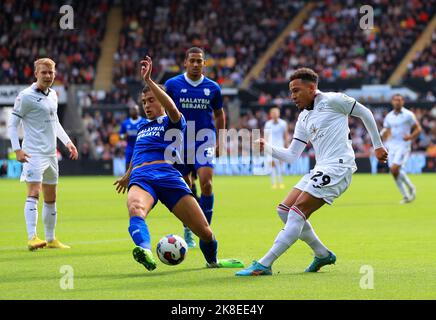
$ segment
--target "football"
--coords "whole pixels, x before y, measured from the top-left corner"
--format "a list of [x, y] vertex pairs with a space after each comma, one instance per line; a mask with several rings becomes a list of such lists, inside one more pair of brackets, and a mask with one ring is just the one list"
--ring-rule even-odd
[[177, 235], [170, 234], [161, 238], [157, 245], [156, 251], [159, 258], [164, 264], [169, 265], [177, 265], [181, 263], [185, 259], [188, 249], [188, 247], [184, 239]]

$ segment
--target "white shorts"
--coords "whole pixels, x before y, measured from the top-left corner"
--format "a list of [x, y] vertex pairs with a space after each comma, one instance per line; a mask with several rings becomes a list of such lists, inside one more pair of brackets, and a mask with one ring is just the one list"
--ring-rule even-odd
[[410, 148], [408, 147], [390, 147], [392, 148], [388, 148], [388, 166], [390, 167], [394, 165], [397, 165], [401, 166], [405, 165], [410, 155]]
[[28, 158], [28, 162], [23, 164], [23, 169], [20, 181], [48, 184], [57, 184], [58, 182], [59, 171], [58, 166], [58, 161], [56, 156], [36, 156], [34, 155]]
[[346, 190], [350, 184], [352, 179], [353, 170], [352, 168], [334, 167], [327, 167], [315, 166], [308, 174], [304, 175], [294, 187], [298, 189], [306, 192], [317, 198], [323, 199], [327, 204], [331, 205], [335, 199], [339, 197]]

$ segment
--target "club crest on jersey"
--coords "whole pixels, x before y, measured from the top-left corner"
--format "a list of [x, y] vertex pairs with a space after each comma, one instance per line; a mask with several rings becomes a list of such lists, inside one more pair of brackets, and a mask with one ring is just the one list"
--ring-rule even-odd
[[318, 131], [318, 130], [313, 123], [312, 126], [310, 128], [310, 133], [311, 135], [315, 135]]
[[322, 101], [324, 102], [320, 102], [317, 106], [317, 110], [320, 111], [325, 110], [323, 109], [327, 106], [326, 102]]
[[210, 89], [206, 88], [204, 90], [204, 94], [207, 96], [211, 95], [210, 94]]
[[161, 118], [160, 116], [158, 119], [157, 117], [157, 122], [158, 124], [162, 124], [163, 120], [162, 116]]

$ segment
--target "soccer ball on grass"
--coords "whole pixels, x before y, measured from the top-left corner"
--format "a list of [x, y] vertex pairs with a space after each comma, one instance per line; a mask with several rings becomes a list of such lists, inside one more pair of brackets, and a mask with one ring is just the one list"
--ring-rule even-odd
[[185, 259], [188, 249], [188, 247], [184, 239], [177, 235], [170, 234], [161, 238], [157, 245], [156, 251], [159, 258], [164, 264], [169, 265], [176, 265], [181, 263]]

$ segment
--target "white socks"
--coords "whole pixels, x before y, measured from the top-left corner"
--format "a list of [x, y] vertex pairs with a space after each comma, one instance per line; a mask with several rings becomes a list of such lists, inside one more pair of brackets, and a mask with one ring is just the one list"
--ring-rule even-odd
[[269, 251], [264, 257], [259, 260], [259, 263], [266, 267], [270, 267], [278, 257], [279, 257], [298, 239], [302, 231], [305, 221], [304, 215], [300, 211], [299, 209], [293, 206], [289, 212], [287, 221], [285, 227], [281, 230], [276, 238], [272, 247]]
[[[312, 249], [316, 257], [321, 258], [327, 257], [329, 253], [328, 252], [328, 248], [323, 244], [314, 231], [309, 221], [306, 220], [300, 235], [298, 238], [308, 244]], [[290, 208], [283, 204], [279, 204], [277, 208], [277, 212], [281, 220], [286, 224]]]
[[26, 224], [26, 228], [28, 235], [28, 239], [31, 240], [36, 234], [36, 230], [38, 218], [38, 199], [36, 198], [31, 197], [27, 197], [24, 209], [24, 212]]
[[44, 202], [43, 205], [43, 220], [45, 233], [46, 241], [49, 242], [53, 241], [55, 238], [55, 229], [57, 218], [57, 216], [56, 203], [51, 203], [49, 204]]
[[408, 196], [405, 186], [405, 184], [404, 184], [402, 179], [400, 178], [400, 174], [395, 180], [396, 183], [398, 188], [400, 191], [403, 197], [403, 198], [407, 198]]
[[274, 185], [275, 185], [276, 181], [275, 183], [276, 178], [275, 180], [276, 174], [276, 169], [275, 167], [271, 167], [271, 184]]
[[280, 161], [277, 161], [275, 165], [275, 169], [277, 170], [277, 180], [280, 185], [282, 182], [282, 174], [281, 165]]
[[282, 174], [281, 165], [280, 161], [278, 160], [273, 159], [274, 163], [274, 166], [271, 165], [271, 181], [272, 185], [275, 185], [277, 179], [277, 183], [281, 184], [283, 180], [282, 178]]
[[398, 178], [399, 179], [407, 186], [410, 192], [411, 193], [415, 188], [415, 187], [410, 180], [406, 174], [403, 170], [400, 170]]
[[[31, 240], [36, 234], [37, 225], [38, 219], [38, 199], [32, 197], [28, 197], [25, 204], [24, 211], [27, 231], [28, 235], [28, 239]], [[56, 225], [57, 215], [56, 207], [56, 203], [48, 204], [44, 202], [43, 205], [43, 220], [46, 240], [49, 242], [54, 240], [55, 236], [54, 230]]]
[[299, 239], [305, 242], [311, 247], [314, 252], [315, 256], [319, 258], [324, 258], [328, 256], [329, 254], [327, 247], [323, 244], [314, 231], [309, 221], [306, 220], [302, 231], [300, 235]]

